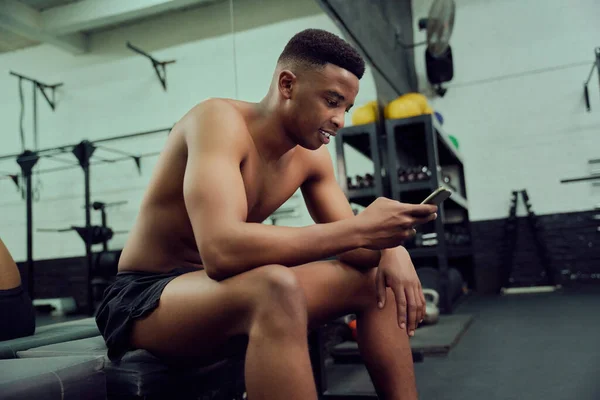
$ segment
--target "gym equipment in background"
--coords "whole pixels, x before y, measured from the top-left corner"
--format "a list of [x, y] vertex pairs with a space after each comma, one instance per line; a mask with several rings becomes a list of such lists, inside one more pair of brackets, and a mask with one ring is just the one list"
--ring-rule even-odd
[[375, 179], [372, 173], [366, 173], [364, 176], [358, 175], [355, 176], [353, 181], [352, 177], [347, 177], [347, 183], [348, 189], [374, 188], [375, 184]]
[[[32, 172], [39, 159], [36, 153], [38, 150], [38, 122], [37, 103], [38, 89], [43, 96], [52, 110], [56, 109], [55, 94], [56, 88], [61, 87], [63, 83], [49, 85], [17, 73], [10, 71], [9, 74], [19, 78], [20, 120], [19, 124], [22, 153], [14, 156], [21, 169], [21, 173], [25, 186], [25, 193], [21, 192], [22, 196], [27, 200], [27, 205], [26, 209], [27, 217], [27, 226], [28, 232], [32, 231], [31, 220], [32, 222], [33, 209], [31, 200], [34, 194], [32, 186]], [[33, 86], [33, 109], [32, 113], [33, 123], [34, 151], [26, 149], [25, 136], [23, 126], [24, 110], [25, 109], [22, 84], [23, 80], [31, 82]], [[33, 253], [33, 242], [32, 235], [28, 234], [27, 239], [27, 275], [32, 277], [34, 272]], [[34, 290], [33, 279], [28, 279], [28, 294], [33, 300], [34, 296]], [[52, 94], [51, 99], [47, 96], [46, 89], [50, 89]], [[36, 192], [36, 197], [40, 195]]]
[[364, 125], [377, 122], [378, 112], [378, 105], [377, 101], [371, 101], [366, 104], [355, 109], [355, 110], [352, 114], [352, 125]]
[[[38, 174], [54, 172], [81, 167], [84, 173], [85, 197], [85, 208], [86, 226], [91, 226], [90, 205], [90, 166], [105, 163], [112, 163], [127, 160], [133, 160], [139, 172], [141, 173], [141, 158], [159, 155], [160, 151], [141, 154], [132, 154], [118, 149], [114, 149], [96, 144], [161, 133], [169, 133], [173, 127], [154, 130], [122, 135], [96, 140], [92, 142], [85, 140], [76, 145], [72, 144], [34, 151], [26, 150], [22, 153], [0, 156], [0, 160], [16, 159], [22, 171], [27, 189], [25, 198], [27, 210], [27, 278], [29, 295], [35, 300], [34, 291], [33, 229], [33, 194], [31, 182], [32, 168], [40, 159], [45, 158], [64, 162], [67, 161], [57, 156], [70, 152], [78, 159], [78, 164], [70, 163], [66, 166], [37, 171]], [[86, 249], [88, 278], [93, 266], [91, 247], [93, 240], [93, 233], [86, 234]], [[109, 152], [120, 154], [122, 156], [109, 159], [101, 158], [92, 161], [92, 157], [97, 147]], [[88, 309], [90, 316], [94, 312], [92, 303]], [[91, 287], [88, 286], [88, 292], [91, 300], [92, 292]], [[90, 278], [87, 283], [91, 285]]]
[[[450, 300], [453, 302], [459, 299], [464, 294], [468, 292], [467, 286], [463, 276], [457, 268], [452, 267], [448, 269], [448, 291]], [[439, 293], [440, 289], [440, 273], [438, 269], [433, 267], [423, 266], [425, 267], [417, 267], [416, 271], [423, 289], [432, 289]]]
[[453, 30], [455, 15], [455, 4], [454, 0], [435, 0], [432, 4], [429, 11], [428, 17], [419, 20], [419, 30], [426, 30], [427, 34], [427, 48], [425, 52], [425, 59], [427, 75], [429, 81], [433, 86], [435, 91], [439, 96], [443, 97], [448, 89], [442, 88], [442, 84], [453, 79], [453, 64], [452, 51], [449, 42]]
[[[513, 190], [509, 215], [505, 222], [503, 242], [503, 255], [501, 275], [501, 293], [505, 294], [547, 291], [552, 291], [561, 287], [556, 282], [555, 272], [551, 269], [546, 246], [541, 236], [539, 220], [532, 210], [527, 191], [525, 189], [518, 191]], [[518, 218], [516, 214], [518, 199], [520, 193], [527, 211], [527, 221], [533, 237], [537, 252], [539, 258], [545, 273], [549, 286], [525, 287], [511, 287], [512, 279], [511, 274], [513, 271], [513, 260], [517, 241], [518, 231]]]
[[86, 245], [86, 256], [93, 258], [91, 247], [87, 248], [88, 240], [91, 236], [91, 245], [102, 244], [104, 249], [96, 255], [96, 260], [92, 262], [92, 267], [88, 267], [89, 273], [88, 280], [89, 286], [88, 301], [94, 302], [101, 297], [103, 291], [111, 281], [111, 278], [116, 274], [119, 253], [113, 252], [109, 252], [108, 245], [109, 240], [116, 234], [126, 233], [129, 231], [113, 231], [107, 224], [106, 207], [116, 206], [126, 204], [126, 201], [110, 203], [96, 202], [92, 203], [91, 208], [101, 212], [102, 225], [72, 226], [68, 228], [56, 229], [36, 229], [40, 232], [56, 232], [60, 233], [72, 231], [76, 232]]
[[440, 313], [438, 306], [439, 302], [439, 295], [436, 290], [427, 288], [423, 288], [422, 291], [426, 301], [426, 311], [423, 323], [427, 325], [432, 325], [438, 322]]
[[599, 80], [600, 82], [600, 47], [595, 49], [595, 61], [594, 61], [591, 69], [587, 79], [584, 83], [584, 97], [586, 106], [586, 110], [589, 112], [591, 111], [591, 107], [590, 103], [588, 85], [593, 73], [594, 69], [596, 69], [598, 74]]
[[434, 114], [434, 110], [429, 104], [427, 98], [422, 93], [411, 92], [400, 96], [387, 104], [384, 109], [384, 117], [387, 119], [397, 119], [408, 118], [420, 115], [429, 114]]
[[417, 275], [420, 281], [423, 288], [428, 288], [436, 290], [439, 294], [440, 282], [440, 274], [438, 269], [433, 267], [429, 267], [425, 266], [426, 267], [417, 267], [416, 269]]
[[399, 168], [397, 172], [397, 178], [399, 183], [418, 181], [423, 181], [428, 180], [432, 177], [432, 173], [427, 166], [420, 165], [415, 167]]
[[[580, 177], [574, 178], [565, 178], [560, 181], [561, 184], [568, 183], [572, 183], [586, 181], [594, 181], [600, 179], [600, 169], [592, 167], [589, 176]], [[588, 165], [593, 166], [597, 164], [600, 165], [600, 159], [588, 159]]]

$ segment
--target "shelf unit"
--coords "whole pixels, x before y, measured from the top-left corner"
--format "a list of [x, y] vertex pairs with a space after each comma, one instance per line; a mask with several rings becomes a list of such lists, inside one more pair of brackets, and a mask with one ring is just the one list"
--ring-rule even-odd
[[[445, 186], [453, 190], [453, 195], [440, 206], [437, 219], [416, 229], [424, 233], [436, 234], [437, 243], [433, 246], [411, 247], [408, 242], [406, 246], [416, 267], [423, 266], [436, 266], [440, 273], [440, 307], [443, 313], [452, 313], [453, 305], [449, 295], [448, 269], [452, 267], [459, 270], [470, 287], [474, 287], [473, 254], [470, 244], [453, 244], [446, 235], [450, 231], [456, 230], [469, 237], [471, 231], [470, 226], [463, 157], [455, 148], [433, 115], [422, 115], [405, 119], [385, 120], [380, 124], [368, 124], [340, 129], [336, 138], [336, 148], [338, 168], [338, 179], [350, 202], [367, 207], [377, 196], [384, 196], [408, 203], [419, 203], [439, 186]], [[347, 144], [369, 158], [374, 164], [374, 187], [349, 190], [346, 183], [346, 158], [343, 144]], [[430, 176], [424, 180], [416, 180], [400, 182], [398, 176], [398, 170], [417, 167], [426, 166], [430, 172]]]
[[[378, 125], [373, 123], [373, 124], [354, 126], [341, 129], [335, 141], [337, 158], [338, 162], [337, 166], [340, 185], [351, 202], [365, 207], [377, 198], [387, 194], [383, 179], [384, 169], [376, 167], [384, 164], [383, 156], [385, 155], [381, 146], [380, 140], [381, 130]], [[344, 152], [344, 144], [347, 144], [372, 161], [374, 165], [374, 187], [355, 188], [349, 189], [347, 183], [347, 171], [346, 158], [343, 156]]]

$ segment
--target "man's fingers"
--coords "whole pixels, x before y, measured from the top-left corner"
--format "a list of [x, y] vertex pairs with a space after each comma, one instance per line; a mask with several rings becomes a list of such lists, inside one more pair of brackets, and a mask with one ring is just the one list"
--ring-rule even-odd
[[413, 336], [416, 329], [417, 323], [417, 299], [415, 296], [414, 290], [412, 286], [405, 288], [406, 295], [408, 316], [407, 327], [407, 331], [410, 336]]
[[421, 319], [419, 322], [420, 323], [422, 322], [426, 315], [426, 300], [423, 293], [422, 287], [423, 286], [419, 285], [418, 292], [420, 296], [422, 304], [423, 304], [423, 311]]
[[413, 289], [417, 305], [417, 312], [416, 319], [415, 323], [417, 328], [424, 317], [425, 307], [424, 301], [423, 303], [420, 293], [420, 288], [417, 286]]
[[383, 273], [381, 272], [381, 268], [378, 268], [376, 275], [376, 286], [377, 302], [378, 306], [380, 309], [384, 307], [385, 306], [386, 294], [385, 277]]
[[421, 217], [415, 218], [413, 219], [415, 227], [417, 225], [422, 225], [436, 219], [437, 217], [437, 213], [433, 213], [425, 217]]
[[402, 329], [406, 329], [407, 302], [407, 301], [403, 285], [399, 285], [394, 288], [394, 293], [397, 305], [397, 310], [398, 326]]
[[414, 217], [420, 217], [418, 218], [426, 217], [438, 211], [438, 207], [434, 205], [424, 204], [414, 204], [411, 208], [408, 213]]

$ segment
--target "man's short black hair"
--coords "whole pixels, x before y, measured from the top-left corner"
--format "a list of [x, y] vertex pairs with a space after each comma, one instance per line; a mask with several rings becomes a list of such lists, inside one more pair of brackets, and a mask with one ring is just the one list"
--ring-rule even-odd
[[295, 62], [323, 66], [329, 63], [347, 70], [355, 75], [360, 80], [365, 72], [365, 62], [358, 52], [346, 41], [332, 33], [318, 29], [307, 29], [298, 33], [291, 38], [285, 47], [278, 60], [278, 63]]

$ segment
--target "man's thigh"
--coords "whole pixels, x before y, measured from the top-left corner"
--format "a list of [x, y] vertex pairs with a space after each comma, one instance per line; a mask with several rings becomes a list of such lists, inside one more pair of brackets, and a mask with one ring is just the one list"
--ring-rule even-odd
[[161, 295], [158, 307], [146, 317], [136, 320], [132, 328], [131, 343], [134, 348], [145, 349], [162, 358], [175, 361], [190, 358], [196, 360], [203, 359], [208, 363], [223, 357], [225, 350], [231, 350], [231, 343], [242, 343], [252, 298], [252, 280], [257, 279], [250, 272], [219, 282], [210, 279], [203, 270], [182, 275], [174, 279], [166, 285]]
[[371, 302], [374, 308], [377, 303], [375, 281], [376, 268], [359, 270], [342, 262], [336, 261], [320, 261], [297, 266], [292, 268], [306, 296], [309, 322], [313, 328], [340, 316], [359, 311]]
[[[269, 279], [269, 268], [260, 267], [218, 282], [209, 278], [204, 271], [190, 272], [174, 279], [164, 288], [158, 307], [146, 317], [135, 322], [132, 331], [132, 346], [145, 349], [161, 357], [175, 359], [200, 358], [209, 362], [244, 346], [256, 302], [264, 291], [264, 281]], [[314, 327], [326, 322], [333, 318], [353, 312], [370, 300], [376, 305], [374, 277], [375, 270], [360, 271], [338, 261], [319, 261], [290, 268], [306, 298], [309, 324]], [[266, 297], [263, 301], [273, 301]]]

